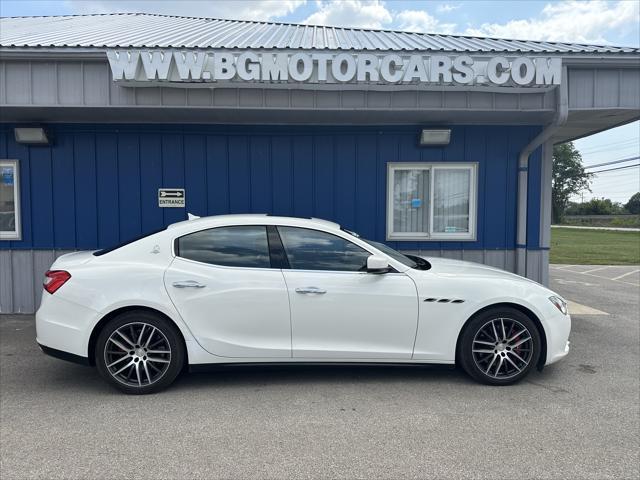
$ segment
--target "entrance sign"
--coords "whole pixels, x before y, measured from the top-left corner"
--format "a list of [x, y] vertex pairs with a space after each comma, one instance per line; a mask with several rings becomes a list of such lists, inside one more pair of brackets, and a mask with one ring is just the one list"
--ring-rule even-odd
[[481, 85], [507, 87], [530, 87], [559, 85], [561, 81], [562, 59], [557, 57], [472, 57], [468, 55], [418, 55], [355, 53], [264, 52], [249, 50], [240, 52], [201, 50], [108, 50], [107, 54], [114, 81], [187, 83], [204, 86], [212, 82], [263, 84], [275, 83], [296, 84], [378, 84], [386, 85], [403, 84], [470, 86]]
[[185, 189], [175, 189], [159, 188], [158, 191], [158, 206], [162, 208], [185, 208]]

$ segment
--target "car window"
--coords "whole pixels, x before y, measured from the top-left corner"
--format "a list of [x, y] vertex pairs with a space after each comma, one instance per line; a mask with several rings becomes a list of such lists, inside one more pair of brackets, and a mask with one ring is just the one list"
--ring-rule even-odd
[[314, 270], [349, 271], [366, 271], [367, 258], [372, 254], [351, 242], [335, 235], [324, 232], [308, 229], [293, 227], [277, 227], [288, 259], [291, 269]]
[[208, 229], [190, 234], [177, 239], [176, 254], [180, 257], [200, 262], [224, 266], [240, 267], [271, 268], [266, 228], [265, 226], [233, 226]]

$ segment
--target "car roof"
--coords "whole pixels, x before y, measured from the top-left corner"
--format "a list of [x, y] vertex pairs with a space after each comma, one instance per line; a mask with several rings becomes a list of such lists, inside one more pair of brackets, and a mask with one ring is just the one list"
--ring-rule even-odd
[[194, 217], [190, 219], [172, 224], [167, 227], [169, 229], [184, 227], [190, 228], [203, 228], [230, 225], [253, 225], [257, 224], [266, 225], [287, 225], [300, 227], [336, 230], [340, 230], [340, 224], [327, 220], [310, 217], [297, 217], [277, 216], [269, 214], [229, 214], [227, 215], [221, 215], [202, 217]]

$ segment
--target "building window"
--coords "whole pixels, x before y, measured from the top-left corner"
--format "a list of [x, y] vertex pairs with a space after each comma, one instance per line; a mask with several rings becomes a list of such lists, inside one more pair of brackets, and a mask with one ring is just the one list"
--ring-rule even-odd
[[18, 240], [21, 238], [20, 220], [20, 211], [19, 172], [17, 160], [0, 160], [0, 240]]
[[473, 163], [443, 163], [437, 164], [415, 163], [389, 163], [388, 168], [387, 219], [387, 240], [474, 240], [476, 236], [476, 191], [477, 165]]

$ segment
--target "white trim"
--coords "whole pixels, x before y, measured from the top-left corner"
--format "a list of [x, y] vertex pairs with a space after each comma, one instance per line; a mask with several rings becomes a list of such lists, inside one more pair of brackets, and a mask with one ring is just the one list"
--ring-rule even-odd
[[[429, 163], [419, 162], [388, 162], [387, 167], [387, 213], [386, 240], [392, 241], [475, 241], [477, 228], [477, 196], [478, 162], [433, 162]], [[434, 172], [440, 169], [464, 169], [470, 171], [469, 212], [469, 232], [459, 233], [433, 233], [433, 205], [435, 178]], [[393, 232], [393, 183], [395, 170], [404, 170], [402, 169], [425, 170], [430, 171], [429, 180], [430, 185], [429, 192], [429, 209], [428, 232]]]
[[14, 187], [13, 191], [14, 195], [15, 215], [15, 231], [0, 231], [0, 240], [3, 241], [10, 241], [8, 240], [18, 241], [22, 239], [21, 232], [21, 219], [20, 196], [20, 179], [19, 164], [18, 160], [1, 159], [0, 162], [0, 168], [5, 167], [12, 167], [14, 174], [13, 183]]

